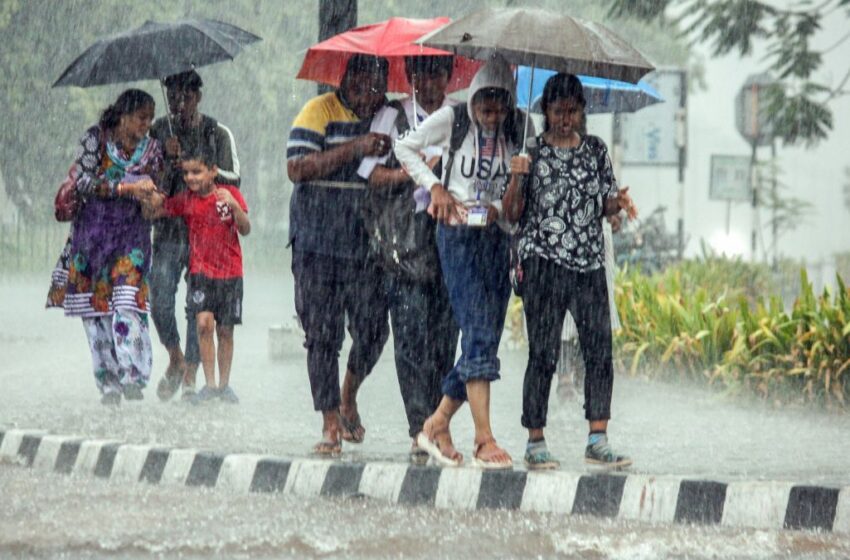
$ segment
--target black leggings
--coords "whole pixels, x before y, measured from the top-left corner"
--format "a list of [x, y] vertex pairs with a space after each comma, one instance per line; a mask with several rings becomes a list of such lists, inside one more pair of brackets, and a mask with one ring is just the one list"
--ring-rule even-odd
[[613, 385], [612, 340], [606, 277], [603, 268], [588, 272], [573, 271], [543, 258], [531, 257], [523, 261], [523, 302], [529, 341], [529, 358], [524, 380], [522, 425], [529, 429], [545, 428], [551, 384], [559, 355], [561, 331], [566, 312], [570, 311], [576, 323], [584, 359], [586, 373], [584, 381], [585, 417], [589, 421], [609, 419]]

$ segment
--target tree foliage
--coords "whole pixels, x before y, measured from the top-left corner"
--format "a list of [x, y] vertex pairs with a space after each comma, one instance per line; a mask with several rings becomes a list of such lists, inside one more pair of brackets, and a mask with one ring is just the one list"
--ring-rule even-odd
[[645, 21], [666, 22], [669, 13], [682, 14], [672, 18], [682, 35], [694, 42], [709, 44], [714, 55], [723, 55], [736, 51], [742, 55], [750, 55], [757, 40], [767, 43], [767, 64], [770, 72], [778, 82], [771, 92], [770, 119], [774, 132], [787, 144], [801, 143], [809, 145], [826, 138], [834, 125], [829, 103], [835, 98], [848, 93], [844, 88], [850, 78], [850, 66], [844, 78], [831, 87], [816, 81], [815, 76], [823, 63], [823, 54], [841, 45], [850, 35], [846, 35], [834, 45], [822, 51], [813, 49], [811, 43], [822, 29], [821, 24], [825, 18], [837, 13], [850, 17], [850, 0], [824, 0], [818, 3], [802, 2], [785, 9], [757, 0], [649, 0], [641, 2], [630, 0], [609, 0], [609, 16], [635, 18]]

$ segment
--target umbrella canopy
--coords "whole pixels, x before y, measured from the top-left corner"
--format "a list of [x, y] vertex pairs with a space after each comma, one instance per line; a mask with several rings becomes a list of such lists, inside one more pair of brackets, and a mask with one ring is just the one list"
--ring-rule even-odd
[[[411, 88], [405, 74], [404, 57], [425, 55], [448, 56], [453, 53], [413, 43], [426, 34], [447, 24], [451, 21], [447, 16], [430, 19], [414, 19], [395, 17], [379, 23], [363, 26], [344, 32], [319, 43], [308, 49], [296, 78], [314, 81], [337, 87], [339, 86], [348, 60], [352, 54], [357, 53], [385, 57], [389, 62], [388, 92], [411, 93]], [[467, 88], [481, 63], [460, 57], [455, 57], [453, 73], [446, 91], [450, 92]]]
[[607, 78], [634, 83], [654, 68], [641, 54], [623, 39], [602, 25], [538, 9], [523, 8], [481, 9], [419, 39], [418, 43], [480, 60], [486, 60], [496, 53], [502, 54], [511, 64], [531, 66], [566, 72]]
[[[589, 114], [598, 113], [631, 113], [650, 105], [665, 101], [657, 91], [644, 81], [640, 81], [636, 84], [609, 79], [577, 75], [583, 86], [586, 103], [585, 112]], [[521, 65], [517, 70], [517, 106], [524, 109], [529, 109], [529, 82], [532, 77], [532, 68]], [[533, 88], [531, 92], [531, 111], [541, 112], [540, 103], [545, 82], [557, 72], [548, 70], [536, 69], [533, 72]]]
[[77, 58], [62, 74], [53, 86], [78, 86], [83, 87], [151, 79], [160, 80], [168, 76], [210, 64], [233, 59], [245, 45], [261, 40], [261, 38], [237, 27], [220, 21], [187, 19], [171, 23], [162, 23], [150, 21], [135, 29], [97, 41]]

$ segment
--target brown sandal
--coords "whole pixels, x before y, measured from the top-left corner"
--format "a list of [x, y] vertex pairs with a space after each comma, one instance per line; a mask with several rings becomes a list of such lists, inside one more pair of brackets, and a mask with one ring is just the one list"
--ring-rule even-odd
[[[479, 443], [475, 443], [473, 454], [473, 464], [478, 467], [484, 470], [499, 470], [510, 469], [514, 466], [512, 460], [505, 450], [501, 449], [497, 444], [494, 437]], [[507, 461], [500, 461], [490, 458], [481, 458], [480, 455], [483, 447], [491, 443], [496, 447], [496, 451], [491, 455], [493, 456], [501, 453], [507, 456]]]

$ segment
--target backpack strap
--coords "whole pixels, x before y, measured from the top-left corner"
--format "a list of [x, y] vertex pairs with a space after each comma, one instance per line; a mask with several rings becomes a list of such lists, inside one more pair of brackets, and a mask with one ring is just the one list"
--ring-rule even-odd
[[398, 133], [399, 137], [403, 136], [410, 128], [406, 113], [402, 104], [399, 100], [392, 100], [387, 103], [387, 105], [397, 110], [397, 114], [394, 125]]
[[449, 149], [449, 157], [446, 166], [446, 176], [443, 187], [447, 188], [450, 180], [456, 151], [461, 147], [468, 132], [471, 123], [467, 108], [467, 103], [461, 103], [453, 107], [454, 116]]
[[[402, 103], [398, 100], [392, 100], [387, 102], [387, 106], [391, 107], [398, 112], [394, 121], [394, 126], [398, 134], [398, 138], [405, 136], [410, 129], [410, 126], [404, 109]], [[389, 168], [399, 168], [400, 164], [395, 156], [394, 152], [391, 150], [385, 166]]]

